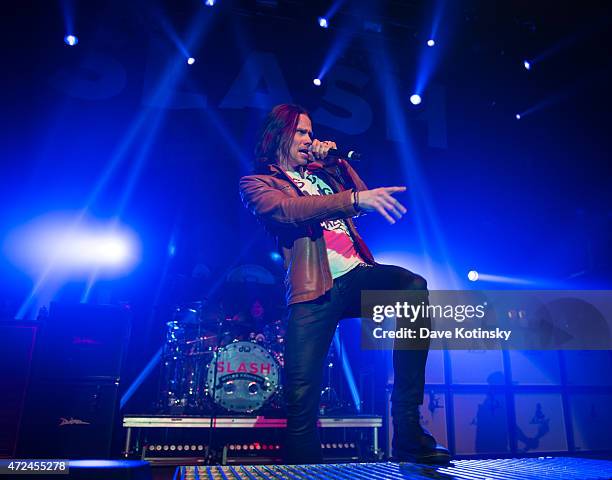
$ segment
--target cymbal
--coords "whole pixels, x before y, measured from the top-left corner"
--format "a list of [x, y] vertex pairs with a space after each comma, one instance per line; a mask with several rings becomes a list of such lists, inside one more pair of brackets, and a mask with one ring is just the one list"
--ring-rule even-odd
[[186, 341], [185, 344], [187, 344], [187, 345], [196, 343], [201, 342], [205, 342], [209, 340], [213, 340], [217, 338], [217, 335], [208, 335]]
[[268, 270], [260, 265], [250, 264], [244, 264], [246, 265], [241, 265], [234, 268], [226, 275], [226, 283], [237, 283], [242, 284], [246, 283], [251, 284], [258, 284], [273, 285], [277, 283], [273, 274]]

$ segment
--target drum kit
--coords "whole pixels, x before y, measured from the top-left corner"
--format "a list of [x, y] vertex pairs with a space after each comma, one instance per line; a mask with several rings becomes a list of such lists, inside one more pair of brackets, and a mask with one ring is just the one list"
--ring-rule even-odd
[[[194, 302], [174, 308], [171, 320], [166, 323], [167, 331], [162, 358], [158, 407], [162, 412], [172, 414], [208, 414], [223, 411], [249, 414], [264, 409], [282, 409], [282, 372], [284, 364], [284, 340], [285, 330], [283, 320], [276, 319], [263, 325], [253, 320], [253, 316], [235, 315], [226, 315], [221, 308], [213, 308], [205, 302]], [[257, 300], [250, 310], [257, 316]]]
[[[162, 358], [157, 410], [165, 414], [215, 415], [224, 413], [241, 414], [280, 414], [284, 408], [282, 390], [285, 360], [284, 351], [286, 330], [284, 302], [274, 276], [262, 266], [247, 264], [234, 268], [226, 275], [224, 284], [219, 290], [218, 298], [212, 301], [184, 302], [173, 308], [166, 323], [166, 337]], [[350, 402], [342, 402], [337, 394], [339, 383], [333, 346], [327, 360], [327, 384], [321, 393], [321, 414], [347, 407]]]

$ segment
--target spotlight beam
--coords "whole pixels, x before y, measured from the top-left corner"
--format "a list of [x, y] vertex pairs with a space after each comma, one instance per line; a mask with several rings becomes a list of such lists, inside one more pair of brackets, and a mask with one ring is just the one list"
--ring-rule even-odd
[[352, 370], [344, 345], [339, 336], [339, 330], [336, 330], [334, 337], [334, 344], [340, 357], [345, 378], [349, 387], [355, 408], [358, 414], [361, 413], [361, 401]]
[[605, 70], [601, 70], [593, 76], [582, 79], [571, 86], [562, 90], [560, 90], [546, 97], [539, 102], [518, 114], [521, 118], [546, 109], [552, 106], [559, 104], [595, 84], [602, 81], [608, 81], [610, 73]]
[[429, 38], [432, 45], [428, 42], [422, 47], [418, 63], [417, 75], [414, 92], [417, 94], [422, 95], [426, 88], [432, 76], [439, 61], [441, 50], [440, 48], [431, 48], [435, 43], [435, 39], [438, 39], [438, 30], [443, 17], [445, 6], [444, 0], [440, 0], [437, 4], [433, 17], [431, 30]]
[[122, 410], [133, 395], [144, 382], [154, 369], [161, 359], [163, 351], [163, 347], [162, 345], [152, 357], [146, 365], [122, 396], [120, 400], [120, 410]]
[[72, 0], [62, 0], [61, 2], [65, 28], [65, 31], [69, 34], [75, 31], [74, 24], [74, 6]]
[[337, 1], [333, 2], [329, 9], [324, 16], [327, 20], [328, 20], [332, 19], [342, 5], [345, 1], [346, 0], [335, 0]]
[[320, 71], [317, 77], [318, 79], [323, 80], [325, 76], [333, 66], [344, 51], [354, 36], [354, 31], [342, 32], [337, 35], [324, 60]]
[[208, 119], [225, 142], [225, 145], [229, 147], [233, 155], [240, 163], [242, 171], [246, 173], [250, 171], [252, 167], [250, 159], [240, 147], [236, 141], [236, 139], [232, 134], [229, 129], [221, 119], [214, 109], [202, 109], [199, 111], [206, 114]]
[[[426, 276], [434, 275], [434, 268], [431, 262], [432, 248], [436, 249], [436, 256], [441, 259], [446, 268], [446, 272], [451, 289], [459, 289], [459, 284], [456, 273], [451, 267], [453, 264], [438, 220], [438, 216], [434, 208], [434, 203], [430, 195], [427, 182], [415, 157], [416, 153], [410, 134], [411, 129], [408, 127], [405, 109], [401, 106], [405, 105], [400, 96], [400, 89], [393, 77], [385, 74], [384, 72], [392, 71], [391, 64], [387, 51], [383, 47], [371, 62], [379, 62], [380, 66], [375, 77], [386, 106], [391, 124], [400, 132], [404, 132], [402, 140], [394, 142], [400, 159], [404, 176], [416, 188], [409, 188], [410, 204], [414, 206], [413, 215], [417, 229], [421, 251], [425, 252], [429, 251], [431, 255], [426, 255]], [[370, 50], [370, 55], [375, 55]]]
[[[74, 227], [78, 226], [85, 215], [103, 190], [126, 157], [128, 152], [135, 140], [142, 135], [141, 130], [146, 127], [152, 127], [146, 138], [151, 142], [153, 137], [153, 133], [157, 132], [162, 115], [160, 112], [154, 113], [152, 109], [146, 109], [137, 117], [124, 138], [115, 150], [108, 165], [106, 166], [88, 198], [84, 207], [73, 223]], [[16, 318], [22, 318], [29, 313], [37, 297], [43, 290], [50, 278], [56, 264], [55, 260], [51, 259], [36, 280], [32, 288], [20, 306]], [[182, 59], [178, 59], [166, 70], [152, 97], [160, 101], [168, 98], [171, 85], [179, 79], [179, 74], [182, 70]], [[144, 162], [144, 158], [151, 145], [149, 144], [140, 150], [139, 159], [132, 168], [123, 194], [119, 203], [118, 211], [121, 212], [133, 189], [138, 174], [141, 170]], [[196, 44], [207, 29], [209, 17], [199, 14], [194, 20], [189, 31], [190, 44]], [[87, 296], [87, 290], [92, 289], [96, 277], [92, 277], [83, 294]]]
[[432, 39], [436, 39], [438, 36], [439, 25], [440, 25], [443, 16], [444, 10], [446, 5], [444, 0], [439, 0], [436, 4], [436, 8], [433, 16], [432, 25], [429, 38]]
[[[146, 124], [148, 130], [131, 167], [116, 209], [117, 218], [121, 216], [132, 194], [149, 157], [149, 153], [165, 116], [165, 109], [157, 109], [150, 112]], [[177, 83], [184, 73], [182, 61], [175, 59], [165, 73], [154, 95], [154, 105], [166, 104], [174, 89], [171, 87]], [[189, 44], [194, 44], [201, 36], [208, 22], [200, 16], [195, 21], [188, 36], [190, 40]], [[82, 297], [86, 299], [95, 281], [95, 277], [93, 275], [91, 280], [88, 284]]]
[[167, 36], [175, 45], [180, 52], [183, 58], [187, 58], [191, 56], [186, 45], [180, 38], [176, 31], [170, 22], [165, 14], [159, 10], [154, 11], [154, 17], [157, 21], [159, 25]]
[[577, 31], [567, 37], [562, 39], [533, 58], [533, 63], [538, 63], [576, 44], [581, 42], [590, 37], [598, 34], [609, 29], [609, 17], [603, 16], [594, 22], [582, 27]]
[[511, 285], [535, 285], [536, 281], [515, 277], [482, 273], [478, 273], [477, 281], [491, 282], [496, 283], [501, 283]]

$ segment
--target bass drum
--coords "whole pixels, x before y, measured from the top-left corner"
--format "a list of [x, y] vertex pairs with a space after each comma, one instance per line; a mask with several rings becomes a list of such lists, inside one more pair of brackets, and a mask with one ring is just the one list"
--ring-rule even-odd
[[214, 358], [208, 367], [207, 390], [215, 403], [230, 411], [250, 413], [261, 408], [280, 388], [279, 367], [273, 356], [264, 348], [256, 343], [246, 342], [234, 342], [217, 351]]

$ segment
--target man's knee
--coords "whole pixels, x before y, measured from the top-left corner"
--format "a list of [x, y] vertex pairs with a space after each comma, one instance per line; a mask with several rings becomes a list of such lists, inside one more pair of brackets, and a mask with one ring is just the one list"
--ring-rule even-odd
[[413, 290], [427, 290], [427, 282], [425, 278], [417, 274], [413, 274], [412, 287]]
[[427, 282], [425, 278], [419, 275], [409, 271], [405, 269], [402, 269], [400, 275], [400, 282], [402, 289], [415, 290], [427, 290]]

